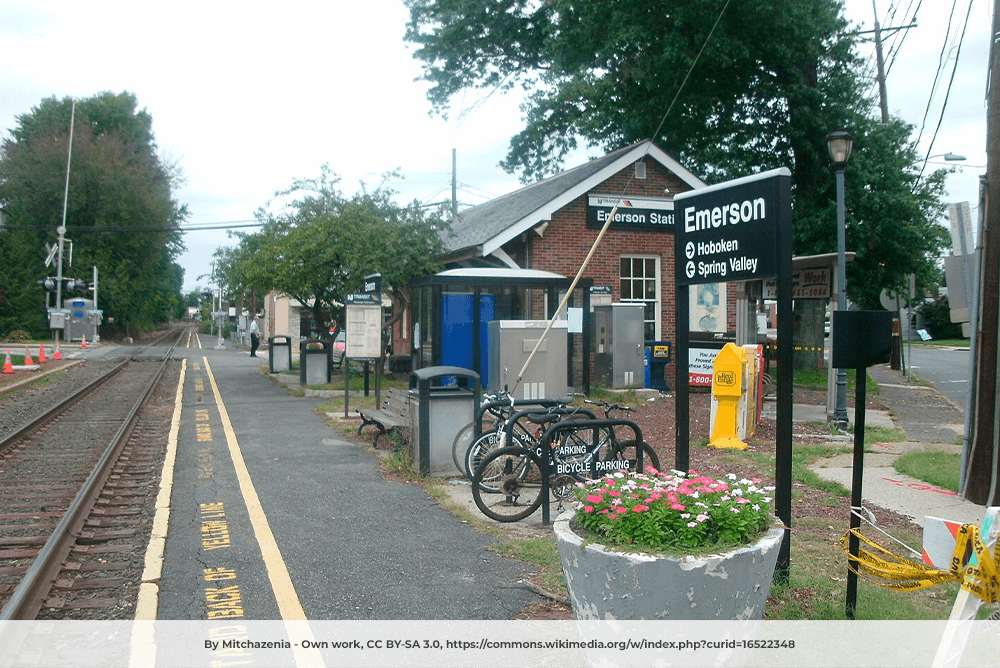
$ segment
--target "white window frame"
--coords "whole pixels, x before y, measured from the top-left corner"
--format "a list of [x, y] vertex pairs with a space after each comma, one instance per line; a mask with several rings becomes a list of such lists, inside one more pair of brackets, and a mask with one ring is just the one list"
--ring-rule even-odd
[[[652, 300], [644, 299], [626, 298], [621, 295], [621, 282], [623, 278], [621, 270], [621, 261], [626, 259], [631, 261], [636, 259], [644, 261], [652, 259], [655, 263], [655, 295], [654, 300], [655, 319], [654, 324], [655, 336], [654, 340], [662, 340], [662, 264], [660, 255], [644, 254], [621, 254], [619, 258], [618, 268], [619, 294], [622, 302], [640, 303], [644, 304]], [[629, 279], [634, 280], [630, 274]], [[644, 320], [644, 324], [649, 321]]]

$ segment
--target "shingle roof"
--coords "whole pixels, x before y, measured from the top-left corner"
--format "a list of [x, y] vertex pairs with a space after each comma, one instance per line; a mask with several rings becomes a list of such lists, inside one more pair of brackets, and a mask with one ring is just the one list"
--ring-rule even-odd
[[646, 140], [616, 151], [462, 212], [451, 223], [452, 235], [445, 239], [445, 246], [452, 252], [483, 246], [482, 255], [488, 254], [522, 232], [543, 221], [548, 220], [555, 211], [633, 162], [647, 155], [658, 161], [684, 181], [697, 188], [706, 186], [703, 182], [685, 169], [652, 142]]

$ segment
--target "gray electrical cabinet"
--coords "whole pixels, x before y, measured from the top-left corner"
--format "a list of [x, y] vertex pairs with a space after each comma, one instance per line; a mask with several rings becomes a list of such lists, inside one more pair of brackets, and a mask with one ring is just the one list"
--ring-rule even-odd
[[593, 325], [594, 331], [594, 372], [597, 383], [612, 389], [640, 388], [644, 386], [644, 308], [642, 304], [626, 303], [613, 303], [594, 307]]
[[94, 309], [93, 300], [78, 298], [64, 299], [64, 311], [68, 314], [65, 323], [65, 341], [81, 341], [85, 336], [88, 343], [93, 343], [97, 340], [98, 329], [102, 321], [103, 312]]
[[515, 387], [518, 375], [549, 323], [542, 320], [495, 320], [489, 323], [488, 340], [489, 378], [490, 390], [494, 392], [507, 386], [516, 399], [552, 399], [564, 397], [569, 394], [567, 359], [568, 324], [566, 320], [556, 321], [529, 366], [519, 384]]

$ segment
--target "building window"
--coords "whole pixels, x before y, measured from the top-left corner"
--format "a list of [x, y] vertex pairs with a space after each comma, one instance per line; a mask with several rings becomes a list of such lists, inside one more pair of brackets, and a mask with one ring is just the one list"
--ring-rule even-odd
[[660, 260], [659, 256], [620, 256], [620, 297], [623, 302], [635, 302], [644, 304], [644, 340], [661, 340]]

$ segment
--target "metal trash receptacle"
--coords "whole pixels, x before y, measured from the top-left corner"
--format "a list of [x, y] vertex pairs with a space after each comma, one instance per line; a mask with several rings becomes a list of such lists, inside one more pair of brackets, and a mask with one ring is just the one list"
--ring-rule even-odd
[[332, 359], [332, 342], [320, 339], [306, 339], [300, 342], [300, 383], [302, 387], [328, 384], [331, 380], [330, 367]]
[[473, 370], [451, 366], [438, 366], [420, 369], [410, 374], [410, 421], [411, 431], [410, 444], [413, 467], [423, 476], [432, 475], [465, 475], [455, 467], [451, 451], [457, 432], [474, 419], [479, 407], [480, 387], [480, 375]]
[[268, 338], [269, 358], [269, 369], [272, 374], [284, 372], [291, 369], [291, 362], [292, 358], [291, 349], [291, 337], [284, 335], [276, 335]]

